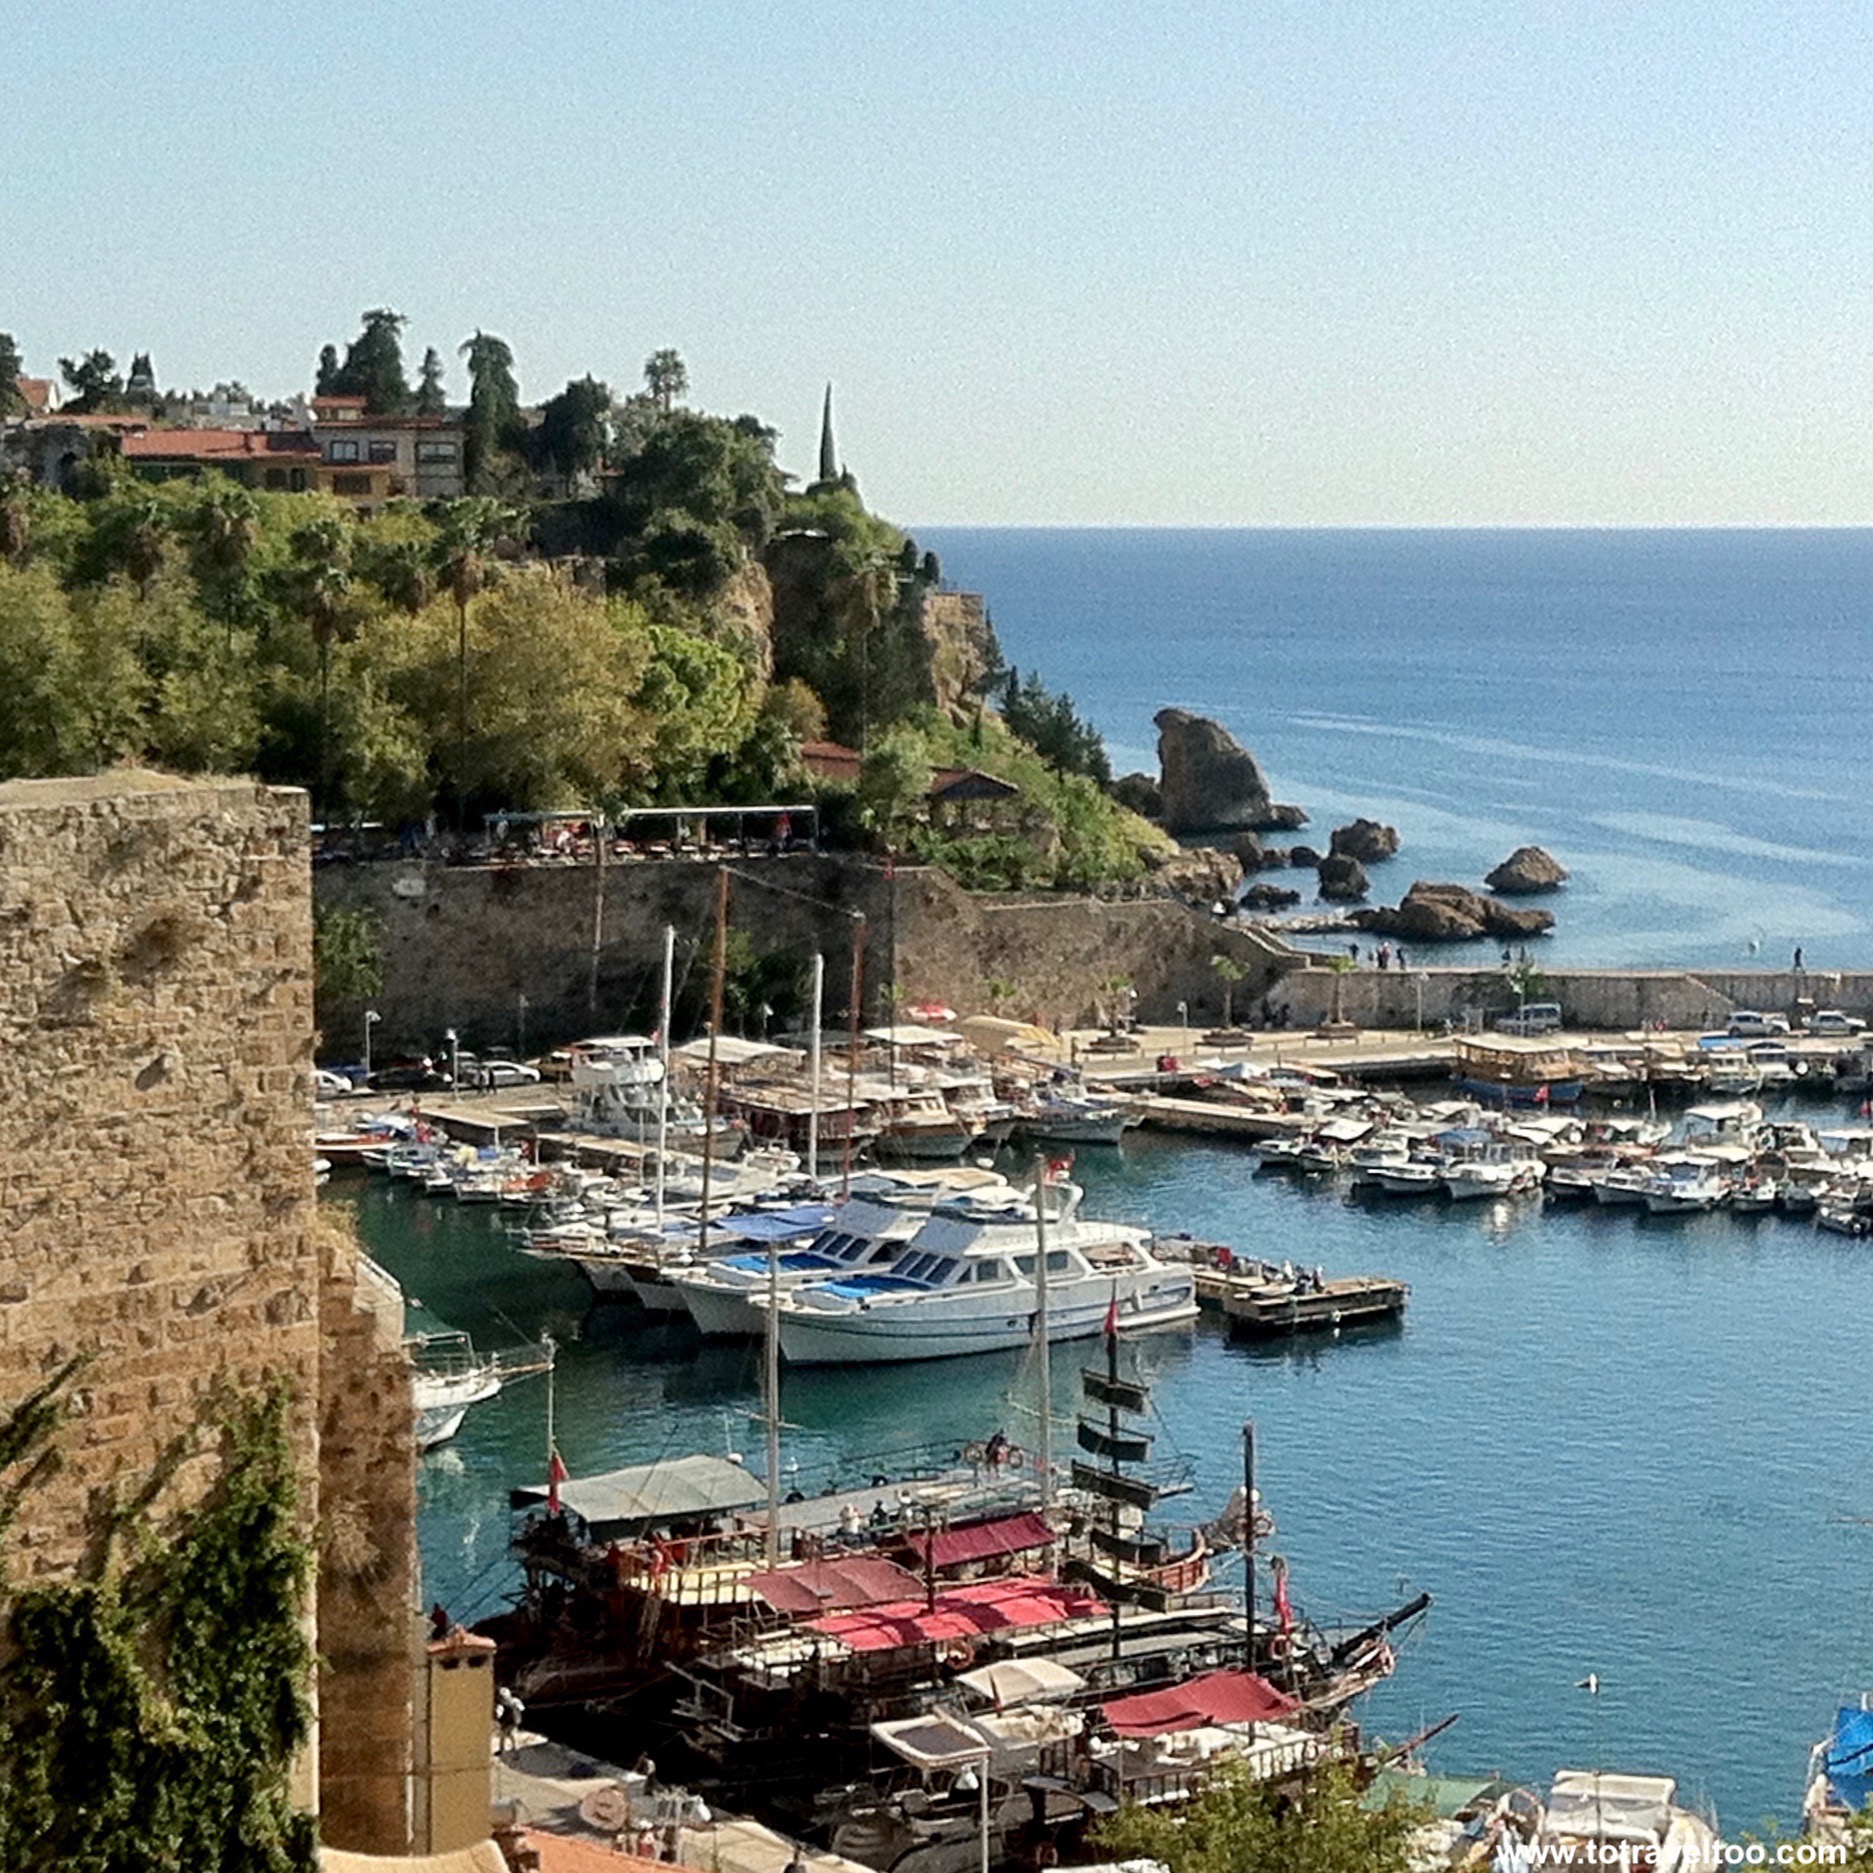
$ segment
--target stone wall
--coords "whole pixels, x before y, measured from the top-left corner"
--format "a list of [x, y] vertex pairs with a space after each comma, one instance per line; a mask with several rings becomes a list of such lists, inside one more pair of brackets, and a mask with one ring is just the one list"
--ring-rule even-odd
[[[0, 784], [0, 1408], [15, 1402], [77, 1354], [91, 1357], [75, 1382], [76, 1414], [59, 1435], [60, 1470], [30, 1491], [4, 1542], [4, 1561], [16, 1581], [67, 1580], [97, 1562], [111, 1500], [136, 1489], [215, 1412], [220, 1389], [289, 1381], [302, 1512], [312, 1529], [326, 1500], [385, 1492], [376, 1520], [385, 1561], [374, 1593], [348, 1611], [347, 1648], [391, 1630], [407, 1661], [414, 1507], [394, 1435], [358, 1460], [334, 1440], [330, 1475], [321, 1472], [326, 1401], [347, 1399], [387, 1371], [380, 1327], [371, 1345], [350, 1325], [355, 1269], [317, 1224], [311, 1153], [312, 970], [307, 800], [297, 791], [121, 771], [88, 779]], [[204, 1453], [181, 1462], [150, 1504], [158, 1526], [198, 1500], [219, 1469], [212, 1438]], [[408, 1384], [381, 1385], [376, 1402], [410, 1435]], [[360, 1828], [359, 1843], [401, 1850], [394, 1814], [383, 1828]], [[304, 1797], [312, 1800], [316, 1752], [305, 1762]]]
[[[1081, 1022], [1095, 1019], [1116, 976], [1131, 979], [1144, 1017], [1170, 1020], [1182, 1000], [1200, 1020], [1220, 1013], [1223, 987], [1209, 963], [1217, 952], [1239, 953], [1251, 973], [1236, 989], [1236, 1006], [1250, 1009], [1293, 956], [1277, 939], [1226, 924], [1169, 896], [1112, 901], [1059, 893], [1009, 899], [969, 895], [941, 870], [797, 856], [735, 861], [730, 922], [760, 951], [826, 954], [829, 1011], [844, 1006], [854, 912], [867, 918], [867, 1013], [932, 997], [970, 1013], [988, 1010], [991, 979], [1012, 983], [1007, 1009]], [[445, 1029], [455, 1028], [465, 1049], [519, 1043], [524, 994], [526, 1046], [532, 1050], [643, 1018], [655, 993], [664, 924], [677, 929], [680, 974], [699, 990], [713, 918], [714, 864], [671, 859], [598, 867], [454, 868], [392, 863], [323, 869], [316, 880], [320, 906], [366, 911], [378, 928], [383, 977], [373, 1058], [438, 1049]], [[362, 1049], [363, 1005], [350, 1000], [321, 1007], [322, 1058], [356, 1060]]]

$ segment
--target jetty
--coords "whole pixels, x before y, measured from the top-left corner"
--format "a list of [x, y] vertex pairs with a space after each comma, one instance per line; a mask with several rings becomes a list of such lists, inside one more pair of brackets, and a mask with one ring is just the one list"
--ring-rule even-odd
[[1232, 1333], [1253, 1337], [1277, 1337], [1312, 1331], [1335, 1331], [1402, 1319], [1409, 1293], [1408, 1283], [1384, 1276], [1354, 1275], [1316, 1280], [1309, 1276], [1271, 1282], [1257, 1277], [1225, 1277], [1220, 1304]]

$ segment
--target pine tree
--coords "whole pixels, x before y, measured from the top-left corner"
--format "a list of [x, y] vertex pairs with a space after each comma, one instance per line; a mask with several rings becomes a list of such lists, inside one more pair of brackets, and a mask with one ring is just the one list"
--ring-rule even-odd
[[329, 343], [321, 348], [315, 378], [314, 395], [323, 396], [338, 394], [336, 387], [341, 368], [337, 348]]
[[415, 413], [425, 416], [439, 416], [446, 413], [447, 404], [442, 362], [436, 348], [430, 347], [425, 350], [421, 368], [420, 381], [415, 400]]
[[134, 354], [125, 387], [125, 398], [133, 404], [149, 404], [156, 400], [158, 391], [153, 364], [149, 353]]
[[26, 399], [18, 381], [23, 374], [23, 362], [13, 334], [0, 332], [0, 422], [28, 413]]
[[510, 490], [519, 466], [517, 457], [524, 429], [519, 413], [519, 397], [511, 348], [501, 338], [478, 331], [459, 348], [468, 361], [470, 392], [465, 451], [468, 490], [472, 493], [503, 492]]
[[363, 330], [348, 348], [343, 365], [332, 377], [331, 394], [363, 396], [371, 414], [400, 414], [409, 407], [411, 396], [402, 361], [400, 333], [407, 320], [392, 310], [380, 307], [363, 313]]

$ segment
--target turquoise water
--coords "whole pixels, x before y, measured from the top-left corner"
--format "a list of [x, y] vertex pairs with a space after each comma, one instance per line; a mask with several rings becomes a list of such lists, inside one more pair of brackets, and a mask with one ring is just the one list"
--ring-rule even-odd
[[[1080, 1154], [1089, 1207], [1101, 1214], [1209, 1233], [1275, 1257], [1398, 1274], [1414, 1285], [1409, 1323], [1392, 1336], [1251, 1352], [1210, 1326], [1138, 1344], [1170, 1446], [1197, 1460], [1192, 1519], [1219, 1509], [1238, 1476], [1240, 1420], [1258, 1421], [1263, 1485], [1301, 1602], [1321, 1618], [1378, 1610], [1428, 1588], [1438, 1603], [1368, 1713], [1393, 1738], [1459, 1710], [1435, 1761], [1535, 1778], [1595, 1760], [1678, 1775], [1735, 1829], [1796, 1808], [1808, 1749], [1837, 1701], [1873, 1681], [1872, 1511], [1857, 1440], [1869, 1319], [1866, 1246], [1776, 1219], [1658, 1219], [1529, 1205], [1366, 1205], [1336, 1191], [1257, 1174], [1242, 1151], [1132, 1140], [1121, 1153]], [[550, 1330], [565, 1343], [555, 1396], [560, 1443], [575, 1474], [692, 1449], [759, 1453], [757, 1354], [642, 1325], [623, 1307], [588, 1308], [582, 1279], [512, 1251], [494, 1216], [358, 1180], [334, 1186], [333, 1200], [356, 1205], [372, 1248], [433, 1314], [493, 1345]], [[1024, 1423], [1007, 1401], [1025, 1381], [1019, 1360], [990, 1357], [938, 1366], [786, 1375], [787, 1461], [810, 1469], [830, 1456], [862, 1469], [880, 1452]], [[423, 1463], [421, 1529], [428, 1593], [462, 1616], [493, 1610], [507, 1589], [505, 1490], [543, 1472], [545, 1386], [530, 1380], [471, 1413], [459, 1441]], [[1056, 1359], [1058, 1409], [1070, 1412], [1076, 1358]], [[1603, 1681], [1597, 1706], [1574, 1685], [1591, 1670]]]
[[1217, 716], [1262, 757], [1278, 796], [1309, 807], [1318, 832], [1361, 812], [1399, 826], [1400, 857], [1374, 872], [1374, 892], [1393, 902], [1416, 876], [1472, 882], [1526, 840], [1550, 847], [1574, 873], [1548, 953], [1558, 960], [1615, 966], [1786, 963], [1799, 943], [1809, 967], [1863, 967], [1873, 955], [1873, 880], [1860, 775], [1873, 681], [1866, 652], [1873, 605], [1873, 532], [1340, 532], [937, 529], [919, 540], [938, 549], [947, 579], [986, 593], [1006, 656], [1068, 692], [1108, 737], [1116, 767], [1156, 771], [1154, 711], [1170, 703]]

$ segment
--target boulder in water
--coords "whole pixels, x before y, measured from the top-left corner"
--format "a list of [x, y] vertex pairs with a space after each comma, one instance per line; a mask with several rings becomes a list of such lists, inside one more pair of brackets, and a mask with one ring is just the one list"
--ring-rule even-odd
[[1528, 845], [1519, 848], [1487, 875], [1484, 882], [1491, 890], [1504, 895], [1531, 895], [1557, 890], [1570, 875], [1544, 848]]
[[1154, 717], [1158, 728], [1163, 824], [1173, 834], [1252, 830], [1269, 825], [1272, 804], [1267, 781], [1254, 755], [1217, 722], [1178, 708], [1165, 708]]
[[1331, 853], [1321, 860], [1318, 870], [1319, 882], [1319, 896], [1324, 900], [1336, 902], [1353, 902], [1363, 899], [1369, 891], [1369, 880], [1364, 867], [1356, 857], [1342, 853]]
[[1314, 848], [1303, 845], [1296, 845], [1288, 849], [1287, 861], [1292, 867], [1314, 869], [1318, 867], [1322, 861], [1323, 855]]
[[1354, 912], [1351, 919], [1358, 927], [1418, 943], [1466, 941], [1486, 936], [1518, 939], [1545, 933], [1553, 927], [1554, 917], [1547, 911], [1516, 909], [1497, 903], [1464, 885], [1417, 880], [1398, 905]]
[[1243, 909], [1254, 912], [1269, 912], [1292, 907], [1301, 903], [1301, 891], [1258, 881], [1243, 892], [1240, 902]]
[[1330, 839], [1330, 855], [1346, 856], [1366, 864], [1390, 859], [1398, 852], [1400, 842], [1397, 829], [1360, 816], [1349, 824], [1333, 829]]

